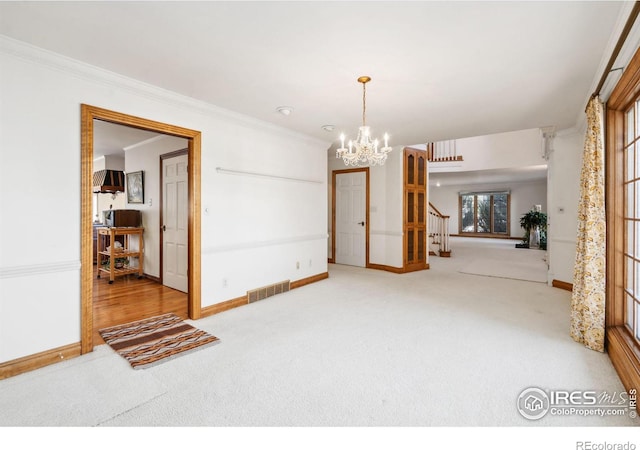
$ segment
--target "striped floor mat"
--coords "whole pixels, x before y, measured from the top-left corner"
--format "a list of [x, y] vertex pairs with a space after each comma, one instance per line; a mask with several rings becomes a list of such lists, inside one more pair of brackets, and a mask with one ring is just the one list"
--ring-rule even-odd
[[199, 350], [219, 342], [219, 339], [182, 321], [179, 317], [170, 313], [159, 316], [99, 330], [100, 334], [108, 345], [129, 362], [134, 369], [146, 368], [192, 351]]

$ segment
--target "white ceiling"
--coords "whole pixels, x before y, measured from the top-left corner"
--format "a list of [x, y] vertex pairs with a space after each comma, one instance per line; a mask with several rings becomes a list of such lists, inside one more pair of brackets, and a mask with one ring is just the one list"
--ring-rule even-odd
[[94, 150], [94, 160], [105, 155], [116, 155], [124, 157], [124, 152], [127, 148], [160, 135], [157, 133], [98, 120], [94, 120], [94, 134], [93, 138]]
[[[376, 136], [388, 130], [392, 145], [407, 145], [547, 126], [574, 127], [600, 75], [599, 70], [623, 7], [623, 2], [570, 1], [566, 2], [396, 2], [269, 2], [29, 2], [0, 2], [0, 33], [115, 72], [335, 143], [341, 130], [352, 136], [361, 122], [362, 90], [356, 80], [361, 74], [373, 77], [367, 88], [367, 121]], [[274, 112], [281, 104], [295, 108], [288, 118]], [[331, 134], [320, 128], [327, 123], [336, 126]]]

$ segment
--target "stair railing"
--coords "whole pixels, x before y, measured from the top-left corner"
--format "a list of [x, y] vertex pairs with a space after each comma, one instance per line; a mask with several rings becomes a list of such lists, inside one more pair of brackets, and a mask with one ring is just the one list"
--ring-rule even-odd
[[438, 255], [442, 257], [451, 257], [451, 252], [449, 238], [450, 237], [449, 230], [449, 222], [450, 216], [444, 215], [429, 201], [429, 236], [433, 243], [438, 245]]

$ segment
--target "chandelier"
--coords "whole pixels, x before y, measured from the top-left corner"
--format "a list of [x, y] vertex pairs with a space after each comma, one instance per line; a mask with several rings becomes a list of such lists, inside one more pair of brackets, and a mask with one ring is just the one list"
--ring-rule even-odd
[[363, 102], [362, 125], [359, 129], [356, 141], [349, 140], [348, 144], [348, 148], [345, 148], [345, 134], [340, 134], [341, 143], [341, 147], [336, 150], [336, 158], [342, 158], [346, 166], [383, 165], [387, 158], [388, 153], [393, 149], [388, 146], [388, 134], [384, 134], [384, 147], [380, 148], [380, 144], [378, 139], [372, 139], [370, 133], [370, 127], [366, 125], [366, 84], [372, 79], [367, 76], [361, 76], [356, 80], [363, 85]]

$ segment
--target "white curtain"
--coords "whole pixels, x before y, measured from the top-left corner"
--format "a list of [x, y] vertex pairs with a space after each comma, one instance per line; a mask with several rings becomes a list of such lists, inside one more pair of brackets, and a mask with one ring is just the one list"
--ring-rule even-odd
[[585, 140], [581, 178], [580, 198], [578, 208], [578, 222], [576, 255], [571, 306], [571, 337], [591, 349], [604, 352], [605, 318], [606, 235], [605, 194], [604, 138], [603, 121], [603, 105], [598, 97], [594, 95], [587, 106], [587, 131]]

